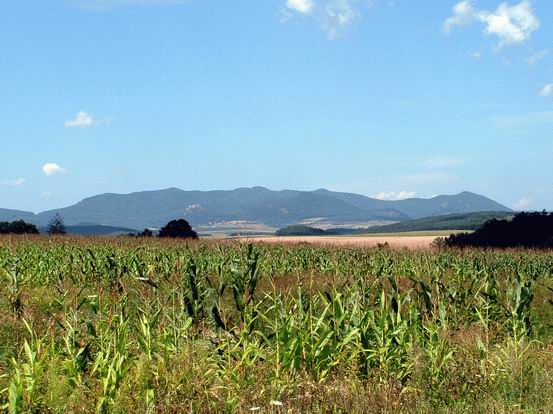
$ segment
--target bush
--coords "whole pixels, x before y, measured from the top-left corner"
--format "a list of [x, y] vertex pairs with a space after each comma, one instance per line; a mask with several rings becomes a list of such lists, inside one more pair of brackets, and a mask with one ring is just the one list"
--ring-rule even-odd
[[147, 228], [140, 232], [135, 236], [140, 237], [153, 237], [153, 231]]
[[178, 220], [174, 220], [169, 222], [166, 226], [161, 229], [159, 233], [159, 237], [164, 238], [164, 237], [171, 238], [188, 238], [197, 239], [198, 237], [197, 233], [195, 232], [187, 221], [183, 219]]
[[39, 234], [37, 227], [33, 224], [27, 223], [22, 220], [11, 222], [0, 222], [0, 234]]

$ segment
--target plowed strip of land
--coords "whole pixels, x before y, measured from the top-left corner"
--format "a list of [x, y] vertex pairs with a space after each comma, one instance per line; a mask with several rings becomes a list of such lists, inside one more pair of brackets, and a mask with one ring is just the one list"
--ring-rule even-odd
[[347, 246], [374, 247], [387, 243], [392, 247], [396, 248], [419, 249], [423, 249], [430, 248], [432, 243], [436, 238], [436, 236], [287, 236], [285, 237], [256, 237], [244, 238], [245, 241], [250, 241], [262, 243], [281, 244], [305, 244]]

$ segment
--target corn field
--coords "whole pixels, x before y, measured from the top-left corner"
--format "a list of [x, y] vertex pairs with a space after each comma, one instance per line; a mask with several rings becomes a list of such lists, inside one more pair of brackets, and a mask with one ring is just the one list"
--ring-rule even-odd
[[1, 238], [0, 243], [0, 411], [10, 413], [251, 413], [510, 412], [553, 412], [553, 252], [461, 250], [398, 251], [386, 248], [322, 247], [295, 245], [251, 245], [234, 242], [176, 242], [128, 239], [30, 238]]

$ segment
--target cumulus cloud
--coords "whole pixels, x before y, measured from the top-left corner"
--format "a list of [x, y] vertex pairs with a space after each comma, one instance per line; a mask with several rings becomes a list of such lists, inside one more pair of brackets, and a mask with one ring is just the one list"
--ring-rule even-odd
[[383, 192], [379, 193], [372, 197], [381, 200], [401, 200], [409, 198], [412, 198], [416, 196], [416, 192], [404, 191], [398, 191], [400, 192], [393, 191], [389, 191], [387, 192]]
[[47, 163], [43, 165], [42, 169], [43, 173], [47, 176], [49, 176], [66, 173], [66, 169], [62, 167], [55, 163]]
[[512, 206], [514, 210], [524, 210], [530, 207], [532, 203], [532, 200], [529, 198], [522, 198]]
[[535, 15], [529, 0], [524, 0], [517, 4], [511, 6], [506, 3], [500, 4], [496, 11], [492, 12], [475, 8], [471, 0], [463, 0], [455, 5], [453, 9], [453, 15], [444, 21], [444, 31], [447, 33], [451, 32], [455, 27], [467, 25], [477, 22], [482, 22], [485, 26], [484, 32], [488, 35], [496, 35], [499, 39], [499, 48], [508, 45], [523, 43], [528, 40], [533, 32], [539, 29], [540, 25], [540, 21]]
[[71, 120], [65, 121], [65, 126], [68, 127], [87, 127], [97, 125], [100, 123], [92, 117], [92, 116], [87, 113], [83, 111], [80, 112], [78, 112], [75, 118]]
[[287, 0], [285, 4], [287, 11], [292, 11], [302, 15], [309, 15], [316, 20], [331, 40], [344, 34], [348, 28], [361, 18], [361, 10], [362, 8], [373, 4], [373, 0], [318, 0]]
[[553, 96], [553, 83], [549, 83], [551, 84], [547, 84], [543, 87], [539, 93], [540, 96], [545, 97]]
[[313, 0], [287, 0], [286, 5], [287, 8], [302, 14], [307, 14], [311, 13], [314, 9], [315, 4], [314, 4]]
[[22, 185], [26, 182], [25, 178], [19, 178], [17, 179], [0, 181], [0, 186], [3, 187], [17, 187]]

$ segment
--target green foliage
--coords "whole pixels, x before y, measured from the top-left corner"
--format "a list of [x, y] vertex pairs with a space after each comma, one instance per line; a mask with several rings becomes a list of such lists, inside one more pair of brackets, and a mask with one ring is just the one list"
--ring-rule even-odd
[[513, 216], [513, 212], [496, 211], [498, 212], [482, 212], [459, 214], [452, 214], [428, 217], [386, 225], [372, 227], [358, 232], [367, 233], [391, 233], [402, 232], [425, 231], [454, 230], [475, 230], [487, 221], [493, 219], [505, 219]]
[[231, 243], [181, 243], [156, 239], [121, 238], [110, 241], [65, 239], [13, 240], [0, 247], [0, 331], [13, 334], [0, 336], [3, 357], [0, 361], [0, 408], [6, 412], [249, 412], [259, 410], [265, 412], [533, 412], [553, 410], [553, 399], [549, 391], [553, 383], [553, 331], [549, 318], [553, 294], [553, 255], [549, 252], [519, 251], [396, 251], [389, 249], [328, 248], [303, 246], [260, 246]]
[[322, 229], [315, 228], [304, 225], [291, 225], [282, 228], [276, 231], [276, 236], [312, 236], [327, 235], [331, 235], [335, 233], [329, 232]]
[[159, 237], [166, 238], [186, 238], [197, 239], [198, 237], [197, 233], [195, 232], [187, 221], [183, 219], [178, 220], [172, 220], [159, 230]]
[[0, 222], [0, 234], [39, 234], [37, 227], [33, 224], [27, 223], [22, 220], [11, 222]]

